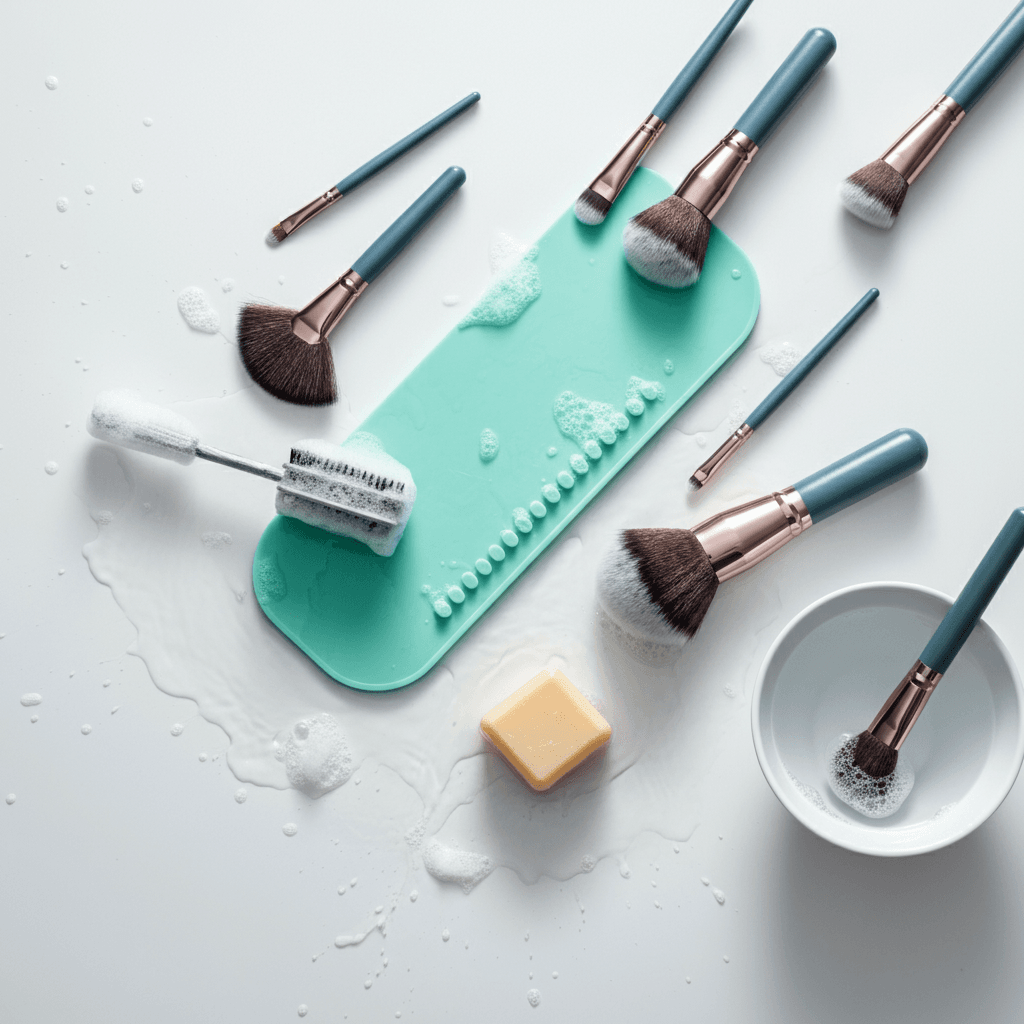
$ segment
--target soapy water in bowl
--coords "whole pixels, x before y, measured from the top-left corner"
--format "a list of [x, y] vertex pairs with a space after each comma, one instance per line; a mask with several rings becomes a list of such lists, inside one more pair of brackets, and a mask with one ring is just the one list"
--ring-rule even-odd
[[900, 759], [891, 774], [875, 779], [853, 763], [857, 742], [857, 735], [843, 733], [830, 743], [826, 757], [826, 772], [829, 785], [835, 795], [845, 804], [866, 817], [876, 819], [889, 817], [898, 811], [912, 790], [915, 779], [914, 771], [905, 758]]

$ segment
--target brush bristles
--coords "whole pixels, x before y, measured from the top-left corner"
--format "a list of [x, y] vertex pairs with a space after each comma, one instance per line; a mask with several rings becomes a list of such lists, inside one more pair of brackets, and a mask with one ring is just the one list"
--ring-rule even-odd
[[238, 336], [241, 357], [248, 372], [256, 384], [277, 398], [296, 404], [315, 406], [329, 405], [337, 400], [332, 351], [328, 343], [308, 344], [292, 332], [292, 320], [298, 311], [269, 305], [247, 304], [239, 311]]
[[577, 199], [574, 209], [575, 215], [580, 222], [589, 226], [596, 226], [603, 222], [611, 208], [612, 203], [588, 187]]
[[885, 744], [870, 732], [866, 730], [859, 734], [855, 751], [853, 757], [853, 764], [873, 778], [877, 779], [890, 775], [895, 771], [899, 756], [898, 751]]
[[698, 280], [702, 270], [710, 234], [710, 220], [687, 201], [673, 195], [630, 219], [623, 232], [623, 246], [627, 260], [636, 272], [648, 280], [667, 287], [680, 288], [691, 286]]
[[691, 476], [688, 481], [688, 489], [691, 491], [697, 491], [701, 489], [703, 485], [702, 481], [698, 480], [695, 476]]
[[877, 159], [846, 178], [840, 188], [841, 200], [847, 209], [860, 219], [873, 226], [884, 229], [891, 228], [899, 214], [909, 187], [907, 181], [892, 167], [882, 159]]
[[268, 233], [265, 238], [266, 244], [274, 248], [283, 241], [287, 236], [280, 224], [276, 224]]

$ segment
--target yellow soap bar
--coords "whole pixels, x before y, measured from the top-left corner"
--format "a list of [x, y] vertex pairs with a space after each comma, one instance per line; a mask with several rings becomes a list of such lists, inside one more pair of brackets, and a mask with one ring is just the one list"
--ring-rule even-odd
[[611, 737], [611, 726], [563, 673], [544, 670], [485, 715], [481, 721], [481, 731], [535, 791], [547, 790], [568, 772], [605, 744]]

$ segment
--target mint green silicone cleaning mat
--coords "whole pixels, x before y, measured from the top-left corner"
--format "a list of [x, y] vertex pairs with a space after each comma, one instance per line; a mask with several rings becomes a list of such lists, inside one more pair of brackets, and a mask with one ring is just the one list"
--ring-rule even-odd
[[[257, 545], [253, 570], [255, 594], [269, 619], [334, 679], [362, 690], [386, 690], [412, 683], [429, 670], [513, 584], [603, 488], [748, 337], [757, 315], [760, 295], [756, 275], [744, 252], [713, 227], [704, 270], [698, 285], [678, 292], [644, 282], [625, 264], [620, 239], [626, 218], [670, 194], [668, 181], [640, 167], [601, 227], [584, 227], [569, 210], [540, 238], [536, 260], [543, 292], [512, 325], [454, 328], [361, 425], [413, 472], [418, 499], [394, 556], [380, 558], [362, 544], [277, 515]], [[541, 494], [582, 450], [558, 429], [553, 410], [557, 397], [566, 390], [625, 412], [627, 383], [633, 375], [663, 385], [664, 400], [643, 401], [645, 410], [597, 457], [553, 503]], [[512, 509], [540, 502], [547, 511], [512, 548], [501, 541], [502, 531], [514, 531]], [[498, 435], [500, 452], [490, 463], [480, 459], [480, 434], [486, 427]], [[435, 613], [432, 601], [441, 594], [453, 610], [447, 619]], [[460, 605], [446, 596], [449, 586], [458, 586], [466, 596]], [[463, 572], [473, 572], [480, 582], [474, 590], [462, 581]], [[493, 568], [488, 576], [475, 567], [484, 558]], [[500, 562], [488, 551], [494, 544], [505, 554]]]

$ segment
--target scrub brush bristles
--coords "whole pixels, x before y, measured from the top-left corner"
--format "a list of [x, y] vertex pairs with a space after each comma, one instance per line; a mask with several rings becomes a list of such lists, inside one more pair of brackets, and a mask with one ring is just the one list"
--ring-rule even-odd
[[884, 229], [891, 228], [899, 214], [909, 187], [903, 176], [884, 160], [877, 159], [849, 176], [841, 185], [840, 196], [845, 207], [853, 214], [870, 225]]
[[623, 232], [623, 245], [627, 261], [638, 274], [655, 283], [672, 288], [688, 287], [698, 280], [702, 270], [710, 234], [710, 219], [691, 204], [675, 194], [630, 219]]
[[603, 222], [611, 208], [611, 202], [589, 188], [580, 195], [575, 204], [574, 211], [578, 220], [585, 225], [594, 226]]
[[859, 734], [853, 758], [853, 764], [871, 777], [877, 779], [890, 775], [895, 771], [899, 755], [897, 750], [885, 744], [869, 731], [865, 731]]
[[270, 305], [248, 304], [241, 308], [238, 325], [238, 337], [241, 356], [248, 373], [259, 386], [276, 397], [297, 404], [316, 406], [332, 404], [337, 399], [332, 351], [325, 339], [312, 345], [294, 335], [292, 325], [299, 311]]

